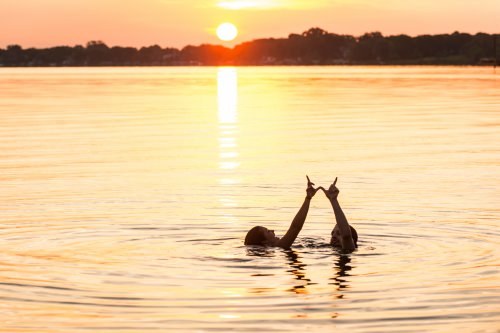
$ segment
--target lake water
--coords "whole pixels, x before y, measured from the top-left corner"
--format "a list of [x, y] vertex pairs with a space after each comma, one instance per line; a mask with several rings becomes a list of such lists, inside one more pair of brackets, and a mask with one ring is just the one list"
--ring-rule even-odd
[[[500, 75], [488, 67], [245, 67], [239, 68], [0, 68], [0, 332], [9, 332], [275, 332], [500, 332]], [[306, 173], [318, 185], [327, 186], [338, 176], [339, 200], [348, 219], [360, 234], [359, 249], [347, 256], [326, 245], [335, 220], [330, 204], [320, 191], [313, 199], [307, 220], [291, 251], [275, 248], [259, 249], [243, 246], [244, 233], [254, 225], [268, 226], [283, 236], [305, 197]]]

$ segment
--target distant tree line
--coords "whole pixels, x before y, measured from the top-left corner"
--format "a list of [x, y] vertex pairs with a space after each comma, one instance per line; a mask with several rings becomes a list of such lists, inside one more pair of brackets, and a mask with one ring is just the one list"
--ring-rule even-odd
[[5, 49], [0, 49], [0, 66], [164, 66], [187, 65], [320, 65], [343, 64], [409, 64], [470, 65], [494, 63], [500, 50], [500, 35], [480, 33], [474, 35], [456, 32], [450, 34], [410, 36], [404, 35], [384, 36], [379, 32], [367, 33], [359, 37], [330, 33], [319, 28], [312, 28], [300, 34], [291, 34], [286, 38], [275, 38], [259, 39], [243, 43], [231, 48], [218, 45], [203, 44], [198, 46], [187, 46], [181, 49], [171, 48], [162, 48], [157, 45], [139, 48], [114, 46], [109, 47], [101, 41], [91, 41], [85, 46], [78, 45], [73, 47], [61, 46], [42, 49], [31, 48], [25, 49], [18, 45], [10, 45]]

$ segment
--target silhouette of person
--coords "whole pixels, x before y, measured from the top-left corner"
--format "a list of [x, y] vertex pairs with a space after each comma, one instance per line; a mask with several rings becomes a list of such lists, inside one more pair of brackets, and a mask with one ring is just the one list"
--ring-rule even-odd
[[334, 182], [330, 186], [328, 190], [325, 190], [322, 186], [318, 187], [318, 189], [322, 189], [326, 196], [329, 200], [332, 206], [335, 216], [336, 220], [336, 224], [334, 228], [331, 233], [331, 239], [330, 243], [335, 247], [341, 248], [342, 252], [349, 253], [353, 252], [357, 248], [357, 244], [358, 236], [357, 231], [351, 226], [349, 224], [346, 218], [338, 201], [339, 189], [336, 187], [337, 177]]
[[310, 204], [312, 198], [319, 189], [312, 186], [315, 184], [310, 181], [307, 175], [307, 183], [306, 196], [302, 205], [292, 222], [286, 234], [280, 239], [275, 235], [274, 231], [261, 226], [257, 226], [249, 230], [245, 238], [245, 245], [253, 245], [274, 246], [286, 249], [290, 248], [293, 243], [300, 232], [306, 219]]
[[310, 204], [312, 198], [319, 189], [322, 189], [326, 196], [330, 200], [336, 219], [336, 224], [331, 233], [331, 245], [341, 248], [342, 252], [348, 253], [352, 252], [356, 249], [358, 236], [356, 231], [348, 222], [344, 214], [338, 201], [339, 189], [336, 187], [337, 177], [327, 191], [322, 187], [314, 188], [314, 183], [311, 182], [307, 175], [307, 182], [306, 196], [304, 202], [296, 215], [284, 237], [280, 239], [275, 235], [274, 231], [261, 226], [256, 226], [249, 230], [245, 238], [244, 245], [251, 245], [274, 246], [286, 249], [290, 248], [293, 243], [300, 232], [306, 219]]

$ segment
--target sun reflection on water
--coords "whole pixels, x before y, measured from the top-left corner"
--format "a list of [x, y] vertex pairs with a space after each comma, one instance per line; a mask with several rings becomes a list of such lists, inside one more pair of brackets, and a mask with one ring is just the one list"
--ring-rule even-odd
[[[238, 101], [237, 78], [237, 72], [236, 68], [230, 67], [222, 67], [218, 69], [217, 77], [218, 97], [219, 145], [219, 166], [220, 176], [217, 182], [223, 186], [231, 186], [239, 183], [239, 178], [236, 177], [236, 170], [240, 167], [237, 137], [239, 132], [237, 106]], [[219, 201], [223, 208], [237, 207], [238, 205], [233, 196], [221, 195]], [[222, 222], [231, 223], [235, 217], [226, 210], [221, 215]]]
[[[237, 87], [237, 73], [236, 68], [230, 67], [222, 67], [218, 69], [217, 83], [218, 85], [218, 110], [219, 122], [221, 125], [226, 124], [233, 124], [237, 123], [237, 102], [238, 98]], [[232, 126], [225, 127], [228, 129], [234, 128]]]
[[[223, 67], [218, 70], [217, 84], [218, 82], [218, 108], [219, 130], [219, 152], [220, 159], [219, 168], [223, 170], [232, 170], [238, 168], [240, 164], [237, 159], [239, 155], [237, 149], [238, 147], [236, 137], [238, 133], [237, 102], [237, 73], [236, 68], [228, 67]], [[234, 183], [234, 181], [228, 181], [228, 179], [221, 179], [221, 184]]]
[[[327, 331], [416, 332], [495, 331], [499, 321], [498, 222], [500, 121], [499, 76], [481, 67], [369, 67], [165, 68], [35, 68], [1, 69], [0, 92], [0, 209], [1, 223], [0, 262], [1, 332], [121, 331], [138, 332], [261, 330], [322, 332]], [[315, 197], [305, 225], [291, 253], [277, 248], [243, 247], [244, 231], [258, 223], [284, 230], [296, 211], [303, 192], [302, 176], [308, 172], [318, 184], [329, 184], [332, 176], [340, 175], [343, 208], [360, 234], [360, 246], [354, 254], [342, 255], [327, 245], [334, 216], [328, 203], [320, 193]]]

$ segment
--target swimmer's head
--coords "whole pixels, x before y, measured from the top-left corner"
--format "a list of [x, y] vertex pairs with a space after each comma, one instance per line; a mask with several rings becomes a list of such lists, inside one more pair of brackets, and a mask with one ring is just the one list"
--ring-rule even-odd
[[[340, 231], [337, 225], [336, 225], [333, 230], [331, 234], [331, 243], [332, 245], [337, 247], [341, 247], [341, 240]], [[349, 226], [351, 231], [351, 235], [354, 242], [354, 244], [356, 248], [358, 247], [357, 243], [358, 239], [358, 235], [356, 230], [351, 226]]]
[[269, 245], [273, 246], [280, 240], [274, 235], [274, 230], [270, 230], [264, 227], [260, 226], [256, 226], [249, 230], [245, 238], [245, 245]]
[[356, 230], [351, 226], [350, 225], [351, 233], [356, 249], [358, 247], [357, 243], [358, 239], [358, 235]]

